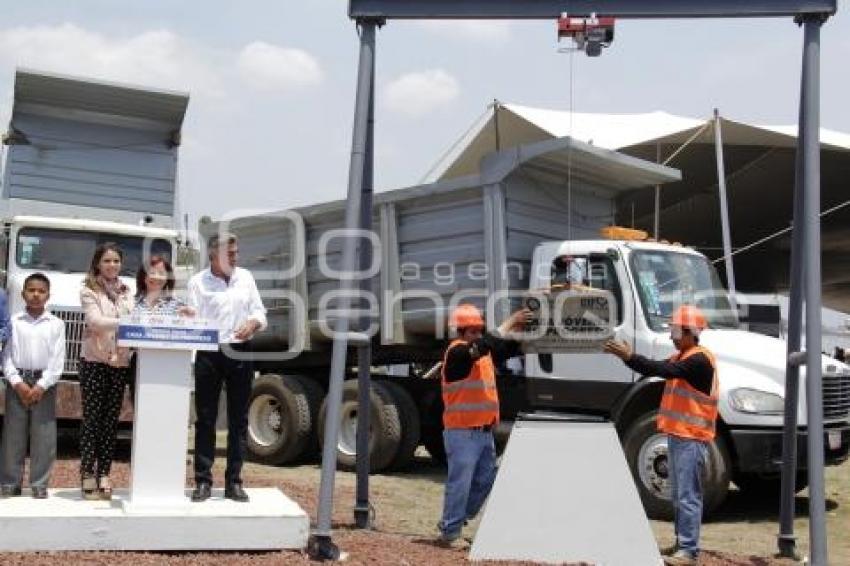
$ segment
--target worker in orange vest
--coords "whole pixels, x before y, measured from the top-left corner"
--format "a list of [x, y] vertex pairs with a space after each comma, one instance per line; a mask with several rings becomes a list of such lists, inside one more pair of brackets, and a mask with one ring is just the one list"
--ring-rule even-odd
[[448, 466], [442, 518], [438, 525], [440, 532], [438, 543], [452, 547], [466, 544], [460, 537], [465, 522], [477, 514], [491, 490], [496, 474], [493, 430], [499, 421], [499, 400], [497, 391], [494, 358], [499, 362], [520, 354], [519, 343], [507, 337], [508, 333], [522, 330], [531, 316], [531, 311], [524, 309], [515, 312], [493, 332], [485, 332], [484, 319], [479, 309], [470, 304], [461, 304], [450, 315], [450, 327], [457, 335], [445, 352], [442, 367], [442, 383], [444, 442]]
[[671, 496], [675, 511], [674, 524], [677, 544], [665, 561], [669, 565], [696, 565], [699, 552], [699, 537], [703, 506], [701, 474], [707, 460], [708, 444], [715, 438], [715, 425], [718, 413], [718, 383], [715, 357], [709, 350], [699, 345], [699, 335], [707, 326], [706, 318], [700, 310], [691, 305], [683, 305], [676, 310], [670, 322], [671, 338], [678, 352], [667, 361], [654, 361], [634, 353], [628, 343], [613, 341], [606, 342], [604, 350], [622, 359], [628, 367], [644, 376], [660, 376], [666, 380], [657, 419], [658, 431], [668, 435], [668, 455]]

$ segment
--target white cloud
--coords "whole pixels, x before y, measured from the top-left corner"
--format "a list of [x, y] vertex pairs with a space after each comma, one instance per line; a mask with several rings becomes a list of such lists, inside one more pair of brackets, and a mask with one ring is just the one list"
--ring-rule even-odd
[[245, 46], [239, 54], [237, 62], [238, 69], [243, 78], [255, 87], [264, 90], [288, 90], [295, 88], [311, 86], [321, 83], [323, 77], [323, 73], [319, 63], [310, 53], [298, 49], [281, 47], [259, 41], [255, 41]]
[[450, 103], [460, 95], [460, 87], [458, 81], [449, 73], [441, 69], [434, 69], [424, 71], [407, 73], [390, 82], [383, 90], [384, 102], [389, 110], [410, 116], [416, 117], [421, 116]]
[[166, 88], [220, 95], [222, 86], [216, 68], [214, 52], [196, 46], [168, 30], [152, 30], [131, 36], [114, 38], [81, 28], [70, 22], [54, 26], [22, 26], [0, 30], [0, 61], [15, 66], [31, 67], [35, 69]]
[[507, 41], [511, 35], [511, 22], [500, 20], [427, 20], [417, 22], [420, 27], [432, 33], [448, 38], [468, 41], [487, 42], [494, 42]]

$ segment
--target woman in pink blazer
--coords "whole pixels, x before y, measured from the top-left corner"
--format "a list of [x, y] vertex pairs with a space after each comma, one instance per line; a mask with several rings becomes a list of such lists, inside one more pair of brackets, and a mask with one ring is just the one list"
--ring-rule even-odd
[[83, 416], [81, 431], [81, 481], [83, 498], [88, 500], [111, 499], [112, 489], [109, 477], [115, 445], [118, 420], [129, 372], [130, 351], [117, 346], [117, 330], [119, 317], [127, 314], [133, 309], [133, 300], [130, 289], [119, 279], [124, 254], [116, 243], [103, 243], [96, 250], [79, 296], [85, 317], [85, 330], [81, 353], [79, 376], [81, 389]]

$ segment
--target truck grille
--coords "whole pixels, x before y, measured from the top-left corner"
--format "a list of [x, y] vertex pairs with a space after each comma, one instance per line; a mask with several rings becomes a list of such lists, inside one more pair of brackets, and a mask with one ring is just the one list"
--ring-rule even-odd
[[822, 379], [823, 381], [823, 410], [825, 419], [846, 419], [850, 414], [850, 375], [829, 375], [825, 374]]
[[51, 308], [51, 312], [65, 323], [66, 341], [66, 355], [64, 367], [64, 373], [76, 375], [78, 372], [79, 361], [81, 350], [85, 325], [84, 314], [81, 309], [64, 309]]

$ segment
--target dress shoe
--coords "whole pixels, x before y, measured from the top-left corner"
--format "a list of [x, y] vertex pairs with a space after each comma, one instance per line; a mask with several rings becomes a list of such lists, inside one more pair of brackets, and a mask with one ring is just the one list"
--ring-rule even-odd
[[211, 485], [206, 482], [201, 482], [196, 485], [193, 491], [190, 499], [194, 502], [201, 502], [206, 500], [210, 498], [211, 494]]
[[34, 499], [48, 499], [48, 491], [46, 487], [42, 486], [38, 486], [36, 487], [31, 487], [31, 494]]
[[235, 483], [228, 485], [225, 489], [224, 497], [239, 502], [249, 502], [249, 497], [243, 488], [241, 483]]
[[0, 498], [6, 498], [13, 497], [21, 495], [22, 491], [20, 486], [8, 485], [0, 486]]

